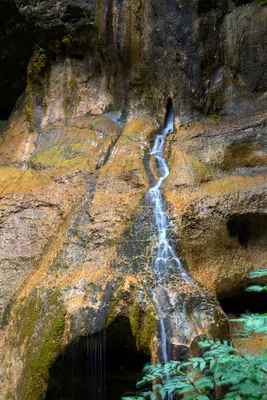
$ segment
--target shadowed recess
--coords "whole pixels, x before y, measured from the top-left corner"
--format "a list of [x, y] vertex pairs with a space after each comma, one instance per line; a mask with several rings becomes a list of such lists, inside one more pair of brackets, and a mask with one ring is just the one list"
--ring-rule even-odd
[[198, 5], [198, 12], [199, 14], [208, 12], [210, 11], [217, 6], [218, 0], [199, 0]]
[[81, 337], [77, 342], [70, 345], [58, 359], [50, 371], [49, 384], [49, 388], [46, 396], [46, 400], [116, 400], [120, 399], [122, 395], [136, 392], [136, 382], [140, 377], [140, 373], [145, 363], [149, 362], [149, 357], [137, 351], [135, 339], [132, 333], [128, 318], [124, 317], [117, 317], [109, 326], [106, 330], [92, 336]]
[[244, 214], [232, 216], [229, 220], [227, 224], [227, 228], [230, 235], [232, 237], [240, 243], [240, 245], [246, 248], [263, 248], [267, 249], [267, 214], [253, 213]]
[[247, 312], [256, 313], [265, 313], [267, 309], [267, 292], [254, 293], [244, 292], [239, 295], [220, 299], [220, 303], [222, 308], [227, 315], [236, 315], [238, 316]]
[[25, 89], [27, 76], [27, 65], [32, 53], [32, 36], [31, 27], [25, 20], [17, 8], [14, 0], [2, 0], [0, 3], [0, 45], [1, 49], [0, 60], [0, 120], [6, 120], [10, 115], [17, 101]]

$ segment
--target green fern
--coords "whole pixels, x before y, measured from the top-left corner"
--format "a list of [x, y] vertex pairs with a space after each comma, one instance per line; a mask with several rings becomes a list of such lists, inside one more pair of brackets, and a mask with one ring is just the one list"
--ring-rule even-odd
[[[199, 343], [200, 347], [204, 353], [203, 357], [190, 358], [187, 362], [175, 361], [171, 361], [165, 365], [158, 364], [156, 365], [149, 364], [145, 366], [143, 379], [137, 385], [138, 388], [144, 386], [152, 387], [152, 389], [141, 391], [134, 396], [123, 397], [123, 400], [142, 400], [146, 399], [153, 400], [164, 400], [168, 398], [168, 394], [182, 396], [183, 400], [216, 400], [215, 388], [220, 387], [228, 392], [222, 398], [226, 400], [267, 400], [267, 350], [262, 354], [253, 355], [243, 354], [234, 348], [233, 344], [226, 341], [222, 342], [218, 340], [207, 340]], [[267, 314], [252, 314], [248, 313], [234, 320], [243, 324], [244, 335], [248, 336], [252, 333], [267, 333]], [[262, 269], [252, 273], [250, 276], [252, 279], [267, 276], [267, 270]], [[246, 290], [256, 292], [267, 290], [267, 286], [253, 285]]]
[[[123, 400], [167, 399], [168, 393], [175, 395], [184, 395], [183, 399], [188, 400], [206, 400], [217, 399], [214, 391], [215, 387], [229, 387], [227, 394], [223, 398], [226, 400], [230, 399], [235, 400], [239, 399], [254, 400], [267, 399], [267, 354], [250, 356], [241, 354], [231, 343], [216, 341], [207, 341], [200, 343], [200, 347], [208, 349], [205, 353], [203, 357], [192, 358], [185, 362], [176, 361], [172, 361], [165, 365], [158, 364], [154, 365], [149, 364], [144, 369], [145, 377], [136, 385], [139, 387], [143, 385], [152, 385], [152, 390], [137, 393], [135, 397], [123, 397]], [[159, 381], [163, 382], [153, 385], [153, 381]]]

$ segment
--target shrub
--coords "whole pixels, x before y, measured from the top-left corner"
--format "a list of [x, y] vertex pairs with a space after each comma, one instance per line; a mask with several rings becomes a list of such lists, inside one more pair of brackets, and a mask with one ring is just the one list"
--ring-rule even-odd
[[[234, 348], [233, 344], [226, 341], [222, 342], [218, 340], [207, 340], [198, 343], [204, 352], [203, 357], [196, 357], [184, 362], [178, 361], [171, 361], [164, 365], [159, 364], [155, 365], [148, 364], [144, 369], [145, 377], [137, 384], [137, 388], [143, 385], [152, 385], [152, 390], [144, 390], [131, 397], [123, 397], [123, 400], [134, 400], [151, 399], [149, 400], [167, 399], [169, 395], [176, 395], [181, 396], [185, 400], [214, 400], [217, 398], [216, 393], [221, 387], [222, 398], [226, 400], [267, 400], [267, 351], [259, 355], [253, 355], [243, 354]], [[267, 314], [246, 314], [234, 321], [243, 322], [244, 332], [247, 335], [253, 332], [260, 333], [267, 333]], [[255, 285], [246, 289], [249, 291], [267, 291], [267, 286]], [[251, 274], [251, 278], [259, 278], [267, 275], [267, 270], [260, 270]]]

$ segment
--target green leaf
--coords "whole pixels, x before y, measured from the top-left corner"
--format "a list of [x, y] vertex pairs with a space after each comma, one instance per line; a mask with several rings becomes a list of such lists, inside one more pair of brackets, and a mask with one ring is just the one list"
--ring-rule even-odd
[[263, 268], [259, 269], [250, 273], [250, 278], [259, 278], [265, 276], [267, 276], [267, 269], [266, 269]]
[[195, 389], [193, 385], [191, 384], [186, 384], [182, 390], [181, 389], [179, 393], [182, 394], [187, 393], [193, 390], [194, 392], [195, 390]]
[[186, 396], [182, 398], [184, 399], [182, 400], [195, 400], [196, 398], [196, 394], [195, 393], [191, 393]]
[[246, 291], [251, 292], [261, 292], [265, 289], [261, 286], [259, 285], [255, 285], [251, 286], [250, 285], [247, 289], [246, 287]]
[[203, 372], [206, 366], [206, 362], [204, 361], [203, 360], [200, 364], [200, 368], [201, 372]]
[[213, 389], [214, 385], [214, 384], [209, 377], [203, 377], [205, 378], [201, 378], [195, 382], [195, 385], [197, 389], [201, 389], [208, 388]]
[[216, 364], [215, 358], [214, 360], [213, 358], [210, 362], [210, 371], [213, 372], [215, 368]]

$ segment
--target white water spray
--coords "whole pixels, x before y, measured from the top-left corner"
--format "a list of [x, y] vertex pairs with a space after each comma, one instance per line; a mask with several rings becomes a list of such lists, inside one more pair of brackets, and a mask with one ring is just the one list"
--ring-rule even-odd
[[[157, 231], [158, 238], [157, 249], [157, 255], [154, 266], [155, 273], [157, 280], [157, 286], [155, 302], [156, 302], [159, 314], [160, 320], [162, 358], [165, 365], [169, 360], [167, 344], [167, 336], [164, 318], [164, 299], [165, 295], [164, 280], [168, 281], [169, 274], [168, 270], [170, 267], [174, 268], [175, 274], [180, 276], [185, 283], [193, 283], [193, 281], [185, 271], [180, 260], [175, 253], [175, 251], [170, 244], [167, 237], [167, 230], [168, 226], [166, 213], [165, 213], [161, 190], [162, 184], [169, 174], [169, 168], [163, 154], [164, 150], [165, 140], [168, 133], [173, 132], [174, 126], [174, 111], [172, 105], [169, 105], [164, 127], [159, 133], [156, 138], [155, 143], [150, 154], [156, 158], [160, 177], [156, 184], [148, 191], [153, 205], [153, 210]], [[169, 393], [168, 400], [172, 399], [172, 397]]]
[[171, 246], [167, 238], [167, 227], [168, 227], [166, 214], [164, 208], [161, 190], [162, 184], [169, 174], [169, 169], [166, 160], [163, 155], [165, 140], [168, 133], [173, 132], [174, 124], [174, 113], [172, 105], [168, 111], [164, 128], [159, 133], [156, 138], [154, 146], [150, 154], [155, 156], [159, 166], [160, 179], [157, 181], [156, 185], [149, 190], [149, 192], [153, 206], [153, 210], [158, 234], [158, 242], [157, 257], [155, 263], [155, 272], [158, 279], [158, 283], [161, 284], [164, 273], [169, 264], [176, 265], [176, 271], [186, 283], [193, 283], [192, 280], [185, 271], [180, 260], [175, 253], [174, 249]]

